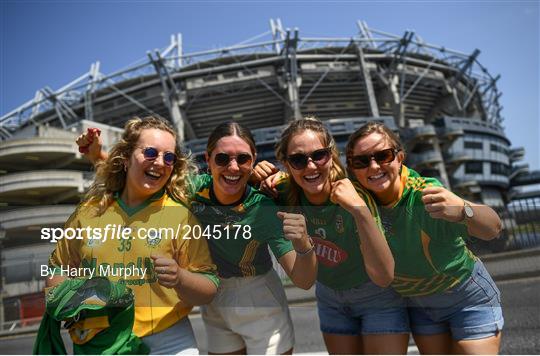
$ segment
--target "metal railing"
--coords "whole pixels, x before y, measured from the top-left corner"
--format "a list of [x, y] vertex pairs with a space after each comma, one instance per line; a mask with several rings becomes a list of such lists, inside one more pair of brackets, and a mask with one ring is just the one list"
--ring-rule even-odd
[[511, 201], [509, 205], [502, 207], [494, 207], [503, 222], [503, 229], [499, 238], [489, 241], [483, 241], [472, 237], [468, 242], [469, 248], [479, 255], [532, 248], [540, 245], [540, 197], [533, 197]]

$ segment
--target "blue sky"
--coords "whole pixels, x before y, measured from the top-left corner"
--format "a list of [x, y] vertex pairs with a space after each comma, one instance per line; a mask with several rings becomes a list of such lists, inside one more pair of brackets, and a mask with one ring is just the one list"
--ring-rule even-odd
[[498, 86], [503, 94], [501, 98], [506, 133], [514, 145], [526, 147], [526, 160], [533, 169], [540, 169], [539, 60], [539, 1], [531, 1], [271, 1], [24, 1], [0, 0], [0, 115], [7, 113], [32, 98], [37, 90], [46, 86], [57, 89], [88, 71], [91, 64], [97, 60], [101, 62], [101, 72], [106, 74], [125, 67], [146, 55], [146, 51], [167, 46], [171, 34], [182, 32], [185, 53], [235, 44], [269, 30], [269, 18], [281, 18], [284, 27], [299, 28], [300, 36], [349, 37], [357, 34], [356, 20], [365, 20], [370, 27], [400, 35], [406, 30], [414, 30], [427, 42], [468, 53], [477, 48], [481, 50], [479, 60], [494, 76], [501, 74]]

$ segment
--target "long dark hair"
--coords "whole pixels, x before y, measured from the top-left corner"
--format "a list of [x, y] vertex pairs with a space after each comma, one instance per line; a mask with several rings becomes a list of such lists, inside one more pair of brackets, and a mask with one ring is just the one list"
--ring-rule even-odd
[[216, 145], [219, 140], [224, 137], [233, 136], [237, 136], [244, 140], [249, 145], [253, 155], [257, 154], [256, 153], [256, 148], [255, 141], [252, 134], [250, 130], [241, 125], [236, 122], [230, 121], [221, 124], [216, 127], [211, 133], [208, 139], [206, 151], [209, 157], [210, 156]]

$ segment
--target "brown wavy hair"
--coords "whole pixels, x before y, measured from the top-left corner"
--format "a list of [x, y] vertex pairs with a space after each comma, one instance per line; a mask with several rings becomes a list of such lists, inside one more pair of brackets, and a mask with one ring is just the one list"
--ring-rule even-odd
[[[324, 124], [316, 118], [312, 116], [293, 121], [285, 128], [277, 145], [275, 151], [276, 158], [284, 164], [287, 159], [287, 154], [288, 146], [293, 136], [308, 130], [317, 133], [323, 146], [331, 149], [331, 154], [332, 164], [329, 177], [331, 183], [341, 179], [346, 178], [346, 171], [339, 158], [339, 153], [334, 139]], [[299, 205], [299, 195], [302, 188], [290, 177], [290, 184], [287, 198], [289, 205], [294, 207]]]
[[[352, 174], [351, 162], [353, 155], [354, 146], [356, 145], [357, 141], [373, 133], [378, 133], [385, 137], [388, 142], [392, 148], [402, 152], [404, 159], [406, 153], [403, 145], [398, 135], [389, 128], [383, 124], [375, 121], [370, 121], [361, 127], [357, 130], [349, 137], [346, 147], [346, 157], [347, 167], [350, 171]], [[350, 175], [354, 177], [354, 174]]]
[[196, 172], [196, 168], [190, 157], [182, 151], [178, 142], [176, 132], [169, 123], [165, 121], [152, 116], [148, 116], [143, 118], [134, 117], [125, 124], [124, 131], [120, 140], [111, 148], [108, 158], [104, 161], [99, 162], [96, 166], [96, 172], [95, 179], [84, 198], [84, 205], [90, 205], [95, 207], [97, 216], [102, 215], [110, 204], [114, 201], [114, 195], [122, 191], [125, 186], [127, 173], [124, 168], [126, 162], [131, 156], [136, 147], [139, 138], [142, 131], [148, 129], [157, 129], [170, 133], [176, 141], [175, 152], [177, 159], [172, 169], [171, 175], [165, 185], [165, 189], [169, 196], [178, 201], [187, 204], [189, 195], [188, 190], [188, 177]]

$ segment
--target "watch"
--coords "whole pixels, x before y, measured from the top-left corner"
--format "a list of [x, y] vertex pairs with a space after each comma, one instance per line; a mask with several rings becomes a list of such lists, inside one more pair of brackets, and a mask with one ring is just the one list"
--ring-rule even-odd
[[474, 211], [472, 207], [468, 202], [464, 200], [463, 202], [464, 202], [463, 216], [461, 221], [462, 223], [467, 221], [468, 220], [473, 218], [474, 216]]

